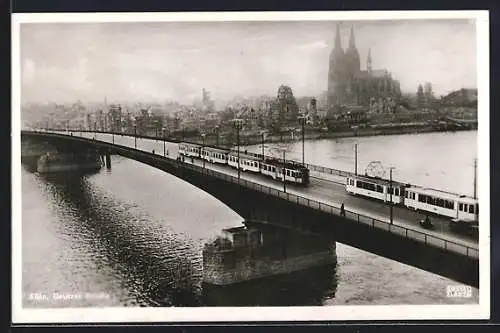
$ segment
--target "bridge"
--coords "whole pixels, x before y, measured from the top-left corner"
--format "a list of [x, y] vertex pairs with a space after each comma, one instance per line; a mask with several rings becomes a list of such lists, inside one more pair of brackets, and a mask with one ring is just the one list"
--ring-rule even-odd
[[[285, 189], [281, 182], [243, 171], [239, 177], [237, 171], [229, 167], [191, 159], [178, 160], [177, 143], [131, 135], [84, 131], [44, 131], [26, 130], [21, 132], [22, 141], [46, 142], [62, 151], [96, 149], [106, 156], [115, 154], [141, 162], [169, 173], [189, 183], [210, 194], [245, 219], [285, 224], [305, 231], [326, 234], [336, 241], [479, 288], [479, 253], [477, 240], [448, 231], [448, 221], [443, 218], [433, 218], [437, 228], [433, 231], [422, 229], [417, 222], [422, 216], [418, 213], [397, 207], [393, 211], [393, 224], [388, 219], [388, 205], [348, 195], [343, 187], [345, 176], [330, 169], [314, 166], [309, 166], [312, 171], [311, 184], [307, 187], [294, 186], [288, 183]], [[339, 206], [342, 201], [345, 205], [345, 216], [341, 216]], [[111, 159], [107, 158], [109, 168]]]

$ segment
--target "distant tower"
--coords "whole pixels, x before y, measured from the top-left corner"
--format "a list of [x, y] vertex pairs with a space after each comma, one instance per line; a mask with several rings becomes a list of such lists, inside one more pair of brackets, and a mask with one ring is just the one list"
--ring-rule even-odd
[[344, 84], [345, 82], [345, 90], [344, 103], [349, 104], [357, 104], [358, 100], [356, 84], [356, 78], [359, 74], [360, 70], [360, 56], [355, 44], [354, 28], [352, 25], [350, 31], [350, 36], [349, 45], [345, 55], [345, 62], [346, 74]]
[[202, 87], [202, 103], [206, 103], [207, 99], [207, 92], [204, 87], [203, 89]]
[[329, 63], [328, 84], [327, 99], [327, 103], [328, 107], [333, 107], [334, 105], [341, 104], [343, 100], [345, 66], [344, 61], [344, 50], [342, 49], [340, 33], [340, 24], [337, 24], [337, 29], [334, 43], [334, 47], [330, 54]]
[[372, 70], [372, 62], [371, 53], [371, 49], [368, 49], [367, 64], [367, 70], [370, 74]]
[[346, 57], [348, 65], [348, 70], [350, 75], [353, 76], [359, 73], [360, 69], [360, 56], [355, 44], [354, 28], [355, 27], [351, 26], [349, 45], [349, 46], [346, 53]]
[[317, 102], [316, 98], [312, 98], [310, 101], [309, 106], [309, 110], [312, 116], [315, 117], [317, 116]]

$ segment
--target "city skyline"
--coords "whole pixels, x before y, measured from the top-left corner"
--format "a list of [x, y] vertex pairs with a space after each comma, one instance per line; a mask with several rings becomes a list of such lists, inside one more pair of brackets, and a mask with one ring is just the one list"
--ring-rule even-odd
[[[290, 85], [295, 96], [317, 96], [326, 90], [329, 56], [335, 35], [336, 21], [290, 21], [286, 22], [204, 22], [92, 23], [22, 24], [21, 29], [22, 102], [62, 102], [111, 100], [173, 100], [185, 103], [201, 98], [201, 89], [206, 88], [215, 100], [230, 99], [235, 96], [275, 95], [280, 84]], [[396, 20], [392, 21], [341, 21], [342, 47], [347, 48], [351, 24], [354, 28], [362, 69], [366, 68], [366, 57], [370, 48], [374, 69], [387, 69], [401, 84], [403, 93], [415, 93], [419, 84], [431, 82], [437, 96], [462, 88], [477, 88], [475, 23], [468, 20]]]

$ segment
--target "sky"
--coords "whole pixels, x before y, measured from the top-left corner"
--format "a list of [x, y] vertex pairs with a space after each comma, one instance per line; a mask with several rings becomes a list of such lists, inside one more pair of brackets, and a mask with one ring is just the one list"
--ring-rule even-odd
[[[269, 21], [265, 22], [197, 22], [95, 23], [22, 23], [20, 31], [21, 63], [21, 102], [63, 102], [116, 100], [138, 101], [151, 100], [172, 100], [185, 103], [201, 98], [202, 87], [210, 91], [213, 99], [226, 100], [236, 96], [276, 95], [279, 85], [285, 84], [291, 87], [295, 96], [318, 96], [327, 89], [328, 61], [338, 21]], [[477, 88], [476, 31], [474, 20], [437, 20], [345, 21], [340, 22], [343, 47], [347, 49], [351, 26], [354, 27], [356, 43], [361, 59], [361, 68], [365, 70], [367, 52], [371, 49], [373, 69], [386, 69], [400, 82], [403, 92], [415, 93], [419, 83], [431, 82], [437, 96], [464, 87]]]

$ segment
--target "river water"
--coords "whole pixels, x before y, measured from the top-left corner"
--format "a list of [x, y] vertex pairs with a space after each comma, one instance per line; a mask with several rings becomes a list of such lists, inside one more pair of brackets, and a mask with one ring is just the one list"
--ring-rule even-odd
[[[363, 174], [367, 171], [381, 172], [384, 178], [389, 178], [389, 167], [393, 167], [393, 179], [433, 188], [472, 196], [474, 191], [474, 160], [477, 156], [478, 141], [477, 136], [477, 131], [462, 131], [460, 132], [445, 132], [399, 135], [312, 140], [305, 142], [304, 147], [305, 162], [326, 167], [354, 172], [355, 168], [355, 144], [358, 144], [358, 173]], [[302, 141], [298, 140], [287, 144], [269, 145], [264, 144], [265, 154], [282, 158], [282, 151], [285, 150], [286, 158], [302, 162]], [[260, 154], [263, 148], [260, 144], [243, 149]]]
[[[22, 269], [23, 305], [29, 307], [126, 306], [301, 305], [449, 304], [478, 302], [478, 290], [474, 289], [472, 299], [446, 298], [446, 286], [457, 284], [442, 277], [341, 244], [337, 244], [337, 266], [313, 270], [226, 289], [208, 288], [201, 284], [202, 252], [203, 243], [217, 235], [222, 228], [239, 225], [242, 219], [224, 205], [204, 192], [164, 172], [131, 160], [113, 156], [112, 169], [92, 174], [74, 174], [45, 177], [22, 168]], [[475, 156], [474, 131], [452, 134], [445, 133], [352, 139], [311, 141], [306, 143], [306, 162], [347, 169], [354, 141], [359, 143], [360, 166], [375, 157], [387, 163], [395, 163], [402, 175], [413, 175], [414, 179], [438, 178], [443, 188], [465, 193], [474, 173], [466, 169]], [[460, 175], [466, 179], [463, 187], [444, 182]], [[289, 153], [301, 157], [301, 143], [292, 143]], [[421, 167], [428, 164], [427, 177]]]

